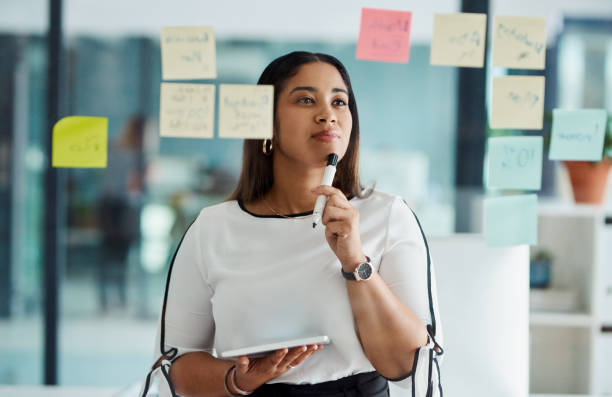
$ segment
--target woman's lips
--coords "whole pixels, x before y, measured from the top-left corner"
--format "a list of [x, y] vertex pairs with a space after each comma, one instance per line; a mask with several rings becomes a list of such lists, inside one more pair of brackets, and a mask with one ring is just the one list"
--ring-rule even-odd
[[331, 142], [337, 139], [339, 139], [339, 135], [333, 132], [327, 131], [323, 132], [321, 132], [312, 136], [316, 139], [323, 142]]

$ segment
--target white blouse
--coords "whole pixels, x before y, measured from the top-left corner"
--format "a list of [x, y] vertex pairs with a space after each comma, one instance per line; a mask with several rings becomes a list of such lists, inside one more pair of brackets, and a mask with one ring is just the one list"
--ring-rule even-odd
[[[165, 349], [176, 348], [179, 356], [187, 352], [202, 351], [215, 355], [223, 351], [291, 339], [321, 335], [329, 336], [331, 343], [299, 365], [268, 383], [310, 384], [334, 380], [351, 375], [375, 370], [365, 355], [356, 333], [356, 327], [339, 261], [327, 243], [322, 223], [313, 230], [311, 217], [289, 219], [274, 215], [263, 216], [250, 213], [238, 201], [229, 201], [204, 208], [187, 232], [178, 250], [171, 270], [165, 314]], [[360, 230], [363, 250], [392, 292], [426, 324], [436, 323], [436, 340], [441, 345], [443, 338], [439, 318], [433, 267], [428, 281], [427, 250], [424, 235], [414, 214], [400, 197], [374, 191], [368, 198], [351, 197], [350, 202], [360, 212]], [[160, 357], [159, 330], [154, 360]], [[398, 380], [397, 385], [408, 387], [408, 382]]]

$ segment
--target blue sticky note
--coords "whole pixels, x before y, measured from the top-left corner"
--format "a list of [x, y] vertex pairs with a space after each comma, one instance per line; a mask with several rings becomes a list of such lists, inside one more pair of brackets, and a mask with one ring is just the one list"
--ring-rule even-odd
[[487, 245], [492, 246], [504, 246], [528, 244], [533, 245], [537, 244], [537, 195], [533, 194], [521, 195], [496, 197], [484, 199], [484, 232]]
[[543, 149], [543, 138], [540, 136], [513, 136], [509, 137], [496, 137], [488, 139], [487, 172], [487, 188], [510, 189], [540, 190], [541, 186]]
[[574, 110], [554, 109], [549, 159], [554, 160], [585, 161], [601, 161], [603, 153], [603, 147], [605, 135], [607, 116], [606, 110], [600, 109], [586, 109]]

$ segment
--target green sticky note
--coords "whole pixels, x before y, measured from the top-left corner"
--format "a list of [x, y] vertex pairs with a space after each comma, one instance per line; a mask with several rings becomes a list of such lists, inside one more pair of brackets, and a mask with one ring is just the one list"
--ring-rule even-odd
[[540, 190], [541, 186], [543, 149], [543, 138], [539, 136], [530, 137], [526, 136], [514, 136], [510, 137], [496, 137], [488, 139], [487, 172], [487, 188], [511, 189]]
[[53, 128], [52, 147], [52, 167], [77, 168], [106, 168], [107, 162], [108, 119], [103, 117], [73, 116], [69, 116], [58, 121]]
[[586, 109], [574, 110], [554, 109], [549, 159], [554, 160], [587, 161], [601, 161], [603, 153], [603, 147], [605, 135], [607, 115], [606, 110], [600, 109]]
[[527, 195], [505, 196], [484, 199], [484, 232], [487, 245], [492, 246], [504, 246], [528, 244], [533, 245], [537, 244], [537, 195], [533, 194]]

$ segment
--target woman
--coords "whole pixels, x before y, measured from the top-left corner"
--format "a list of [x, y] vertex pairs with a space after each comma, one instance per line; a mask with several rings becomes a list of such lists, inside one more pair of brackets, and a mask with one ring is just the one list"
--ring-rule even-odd
[[[388, 396], [387, 378], [417, 393], [422, 387], [440, 391], [436, 353], [443, 353], [433, 338], [441, 340], [435, 294], [427, 245], [416, 217], [400, 197], [361, 188], [358, 172], [359, 127], [356, 103], [346, 69], [335, 57], [298, 51], [276, 59], [264, 71], [257, 84], [272, 84], [275, 91], [274, 127], [273, 140], [245, 140], [243, 166], [238, 186], [228, 201], [203, 209], [187, 232], [176, 253], [167, 286], [158, 354], [163, 372], [181, 396], [259, 395]], [[279, 350], [264, 358], [239, 357], [236, 361], [218, 359], [211, 354], [241, 347], [316, 335], [328, 335], [332, 341], [328, 346], [314, 345]], [[333, 186], [319, 186], [329, 153], [338, 153], [339, 160]], [[317, 197], [322, 193], [328, 198], [320, 226], [312, 228], [312, 211]], [[363, 263], [370, 263], [374, 270], [366, 281], [349, 280], [351, 274]]]

